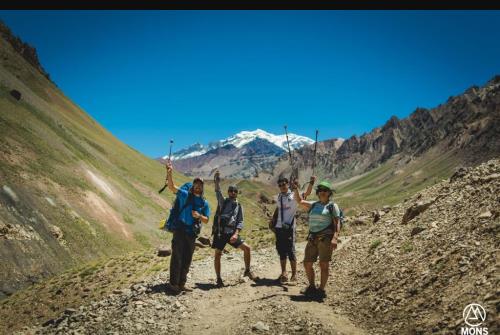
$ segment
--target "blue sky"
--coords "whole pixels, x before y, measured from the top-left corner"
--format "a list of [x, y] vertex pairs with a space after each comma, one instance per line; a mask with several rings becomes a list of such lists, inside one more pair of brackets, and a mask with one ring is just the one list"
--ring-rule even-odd
[[174, 150], [196, 142], [207, 143], [241, 131], [259, 128], [276, 133], [283, 133], [283, 125], [287, 124], [291, 132], [313, 137], [315, 129], [319, 129], [321, 139], [359, 135], [385, 123], [390, 116], [406, 117], [417, 107], [434, 107], [474, 84], [480, 86], [500, 71], [500, 11], [100, 11], [0, 11], [0, 17], [17, 35], [37, 48], [42, 64], [60, 88], [77, 104], [124, 142], [151, 157], [166, 154], [169, 138], [175, 139]]

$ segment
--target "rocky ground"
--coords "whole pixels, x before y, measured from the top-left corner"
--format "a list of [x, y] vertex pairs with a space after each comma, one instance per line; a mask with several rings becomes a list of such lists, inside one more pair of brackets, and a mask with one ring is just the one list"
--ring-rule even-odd
[[[194, 334], [248, 334], [255, 333], [278, 334], [307, 334], [311, 333], [328, 334], [364, 334], [363, 330], [357, 327], [346, 317], [336, 313], [333, 304], [304, 298], [299, 292], [305, 284], [303, 279], [297, 286], [286, 286], [278, 285], [273, 281], [279, 276], [279, 264], [274, 249], [263, 249], [253, 253], [254, 271], [261, 278], [254, 282], [243, 276], [243, 262], [241, 254], [224, 254], [222, 262], [226, 288], [215, 288], [212, 259], [208, 258], [193, 263], [189, 281], [195, 291], [177, 296], [170, 295], [165, 285], [168, 279], [167, 272], [155, 275], [124, 290], [117, 290], [107, 298], [76, 309], [68, 309], [58, 318], [49, 320], [39, 327], [25, 329], [22, 333], [53, 334]], [[303, 250], [305, 243], [301, 243], [298, 249]], [[300, 277], [304, 279], [304, 274], [300, 268]], [[347, 245], [348, 239], [343, 240]]]
[[[474, 168], [458, 170], [451, 178], [421, 192], [392, 208], [386, 208], [372, 214], [374, 221], [363, 234], [356, 234], [345, 248], [334, 254], [334, 271], [332, 283], [337, 286], [336, 297], [341, 303], [341, 313], [357, 317], [371, 333], [446, 334], [457, 333], [464, 324], [462, 316], [463, 309], [470, 303], [479, 303], [487, 310], [486, 324], [490, 334], [499, 333], [500, 287], [499, 255], [500, 209], [500, 160], [493, 160]], [[352, 220], [360, 224], [367, 223], [368, 215]]]
[[[243, 262], [240, 253], [223, 254], [223, 272], [228, 286], [221, 289], [215, 288], [212, 257], [194, 261], [189, 282], [195, 291], [178, 296], [169, 295], [166, 290], [167, 273], [154, 274], [128, 288], [116, 290], [104, 299], [71, 309], [35, 328], [25, 328], [22, 333], [57, 334], [198, 334], [249, 334], [254, 333], [277, 334], [457, 334], [465, 326], [462, 313], [465, 306], [471, 303], [479, 303], [487, 310], [487, 316], [483, 326], [489, 328], [489, 334], [499, 333], [500, 287], [499, 255], [500, 207], [500, 160], [493, 160], [475, 168], [458, 170], [453, 177], [421, 192], [392, 208], [386, 207], [378, 211], [349, 220], [348, 225], [356, 226], [355, 234], [344, 236], [331, 264], [332, 275], [327, 288], [327, 299], [320, 301], [307, 299], [298, 292], [305, 284], [305, 276], [299, 263], [299, 286], [281, 286], [272, 282], [279, 274], [279, 264], [273, 248], [253, 251], [254, 272], [262, 278], [255, 282], [242, 278]], [[305, 245], [302, 241], [298, 246], [300, 260]]]

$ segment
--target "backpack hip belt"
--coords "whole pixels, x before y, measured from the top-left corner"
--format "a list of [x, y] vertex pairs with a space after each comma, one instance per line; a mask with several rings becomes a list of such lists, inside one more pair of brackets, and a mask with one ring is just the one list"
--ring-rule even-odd
[[318, 232], [309, 232], [308, 235], [307, 239], [310, 241], [314, 241], [317, 238], [321, 238], [328, 235], [334, 235], [334, 230], [332, 227], [328, 227]]

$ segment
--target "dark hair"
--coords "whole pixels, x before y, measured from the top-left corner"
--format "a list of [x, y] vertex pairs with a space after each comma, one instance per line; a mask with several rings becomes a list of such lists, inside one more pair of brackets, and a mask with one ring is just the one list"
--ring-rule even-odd
[[[329, 199], [331, 197], [333, 193], [332, 191], [325, 188], [322, 189], [326, 189], [328, 192]], [[316, 195], [319, 195], [319, 189], [322, 187], [317, 187], [316, 190]]]
[[279, 184], [283, 182], [287, 183], [288, 185], [288, 179], [285, 177], [281, 177], [279, 178], [277, 183]]

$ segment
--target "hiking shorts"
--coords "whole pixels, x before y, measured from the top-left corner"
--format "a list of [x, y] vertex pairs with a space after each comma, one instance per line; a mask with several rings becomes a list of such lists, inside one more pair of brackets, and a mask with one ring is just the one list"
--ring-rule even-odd
[[295, 242], [295, 234], [294, 229], [288, 229], [276, 228], [276, 249], [281, 261], [287, 258], [291, 261], [296, 261]]
[[334, 235], [327, 234], [323, 235], [316, 236], [313, 240], [308, 240], [307, 244], [305, 248], [304, 262], [315, 262], [319, 255], [319, 262], [327, 262], [331, 261], [333, 250], [331, 246], [331, 241]]
[[230, 237], [231, 239], [232, 234], [221, 234], [220, 239], [216, 233], [213, 240], [212, 247], [214, 249], [220, 250], [220, 251], [224, 250], [225, 245], [228, 244], [232, 246], [234, 248], [239, 248], [244, 242], [244, 241], [239, 234], [237, 240], [233, 243], [230, 242]]

